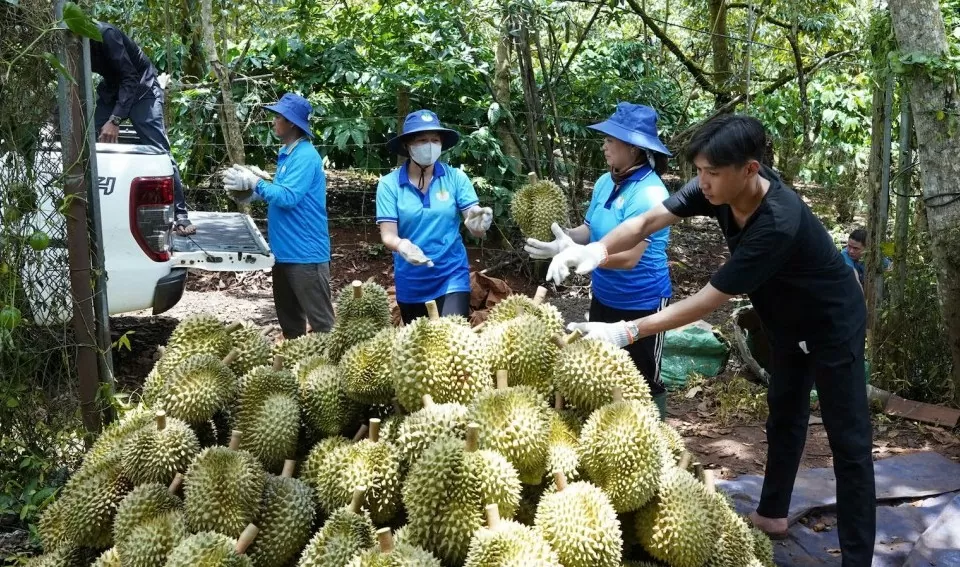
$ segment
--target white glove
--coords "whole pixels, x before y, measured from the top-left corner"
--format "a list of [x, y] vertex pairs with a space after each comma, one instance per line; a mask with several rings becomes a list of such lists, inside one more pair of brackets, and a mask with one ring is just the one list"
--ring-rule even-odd
[[489, 229], [492, 223], [493, 215], [493, 210], [489, 207], [474, 207], [467, 212], [467, 216], [464, 223], [467, 228], [473, 233], [478, 234], [486, 233]]
[[272, 181], [272, 175], [259, 167], [254, 165], [243, 165], [239, 167], [244, 167], [262, 179], [268, 181]]
[[595, 339], [604, 341], [612, 344], [620, 348], [623, 348], [631, 344], [632, 340], [625, 321], [613, 323], [585, 322], [571, 323], [566, 327], [570, 331], [578, 330], [583, 334], [585, 339]]
[[545, 242], [531, 238], [527, 239], [524, 248], [531, 258], [540, 260], [552, 258], [565, 249], [574, 242], [557, 223], [553, 223], [550, 228], [556, 238], [551, 242]]
[[572, 242], [552, 259], [547, 271], [546, 280], [552, 281], [558, 286], [570, 275], [570, 268], [574, 268], [577, 274], [583, 275], [591, 272], [604, 263], [607, 258], [606, 247], [599, 242], [593, 242], [587, 245], [580, 245]]
[[434, 264], [430, 258], [426, 257], [422, 250], [408, 239], [402, 239], [399, 244], [397, 251], [403, 259], [412, 264], [419, 266], [426, 265], [433, 268]]
[[247, 168], [236, 164], [223, 172], [223, 180], [225, 189], [229, 191], [242, 192], [253, 191], [261, 178]]

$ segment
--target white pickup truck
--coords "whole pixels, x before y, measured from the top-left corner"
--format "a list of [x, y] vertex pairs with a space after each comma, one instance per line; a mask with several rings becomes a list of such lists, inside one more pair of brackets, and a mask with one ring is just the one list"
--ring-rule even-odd
[[[97, 143], [97, 161], [108, 307], [111, 315], [147, 309], [158, 315], [172, 308], [182, 297], [189, 269], [216, 271], [248, 271], [270, 269], [275, 262], [266, 242], [250, 217], [246, 214], [191, 211], [190, 217], [198, 232], [190, 237], [176, 237], [173, 231], [173, 167], [169, 158], [162, 150], [144, 145]], [[65, 225], [55, 203], [43, 188], [54, 184], [56, 176], [50, 174], [36, 181], [39, 197], [36, 211], [17, 222], [22, 237], [34, 231], [44, 231], [50, 238], [50, 245], [21, 266], [21, 279], [33, 322], [39, 326], [67, 321], [73, 312], [68, 293], [51, 294], [50, 269], [62, 270], [62, 279], [54, 277], [55, 287], [69, 290]], [[58, 160], [59, 144], [54, 144], [47, 151], [56, 153], [37, 159]]]

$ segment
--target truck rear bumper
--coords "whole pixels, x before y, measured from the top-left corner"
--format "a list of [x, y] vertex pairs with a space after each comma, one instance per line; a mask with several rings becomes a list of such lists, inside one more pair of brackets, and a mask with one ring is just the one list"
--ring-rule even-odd
[[182, 297], [185, 287], [187, 279], [187, 269], [172, 269], [170, 273], [159, 280], [156, 285], [155, 289], [153, 305], [153, 314], [158, 315], [170, 309], [177, 304]]

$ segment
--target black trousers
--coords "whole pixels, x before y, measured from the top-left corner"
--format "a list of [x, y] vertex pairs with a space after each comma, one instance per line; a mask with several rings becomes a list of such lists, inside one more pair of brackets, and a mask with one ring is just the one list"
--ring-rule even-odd
[[758, 512], [762, 516], [773, 518], [787, 518], [792, 493], [806, 438], [809, 418], [809, 394], [814, 383], [817, 388], [822, 417], [833, 456], [837, 493], [838, 532], [843, 567], [869, 567], [872, 563], [876, 526], [876, 496], [872, 452], [872, 428], [865, 385], [864, 350], [864, 331], [863, 327], [848, 342], [810, 349], [809, 355], [798, 345], [773, 345], [771, 380], [768, 391], [769, 416], [766, 424], [768, 445], [766, 469]]
[[[461, 315], [465, 317], [469, 317], [470, 302], [470, 292], [456, 292], [447, 294], [435, 299], [439, 312], [441, 316], [454, 315]], [[405, 326], [417, 318], [427, 316], [427, 311], [425, 303], [404, 303], [398, 302], [402, 320]]]
[[311, 332], [329, 332], [334, 324], [334, 313], [330, 283], [329, 263], [298, 264], [286, 263], [275, 263], [272, 272], [274, 301], [279, 323], [285, 339], [292, 339], [306, 334], [306, 326], [309, 321]]
[[[653, 396], [665, 393], [666, 389], [660, 376], [664, 332], [656, 335], [642, 338], [625, 348], [644, 377]], [[594, 296], [591, 302], [589, 314], [589, 321], [609, 323], [634, 320], [654, 314], [666, 307], [669, 302], [669, 298], [662, 298], [659, 308], [652, 310], [621, 310], [603, 304]]]

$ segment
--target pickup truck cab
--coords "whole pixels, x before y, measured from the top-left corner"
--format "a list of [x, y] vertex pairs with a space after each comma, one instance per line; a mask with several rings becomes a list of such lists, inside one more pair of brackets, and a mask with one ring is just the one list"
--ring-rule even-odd
[[[172, 308], [182, 297], [189, 269], [216, 271], [249, 271], [270, 269], [275, 261], [266, 242], [250, 217], [242, 213], [190, 211], [190, 217], [197, 230], [196, 234], [186, 237], [175, 236], [173, 229], [173, 167], [168, 155], [162, 149], [136, 144], [107, 144], [97, 143], [97, 167], [108, 306], [111, 315], [147, 309], [158, 315]], [[68, 321], [73, 311], [68, 292], [65, 299], [51, 297], [49, 270], [54, 269], [62, 273], [65, 289], [69, 290], [65, 221], [57, 206], [42, 188], [56, 182], [53, 175], [37, 179], [38, 207], [20, 223], [24, 231], [44, 230], [50, 238], [50, 245], [22, 267], [21, 278], [34, 323], [43, 325]], [[45, 159], [57, 159], [60, 153], [59, 144], [51, 144], [46, 151], [58, 154]]]

